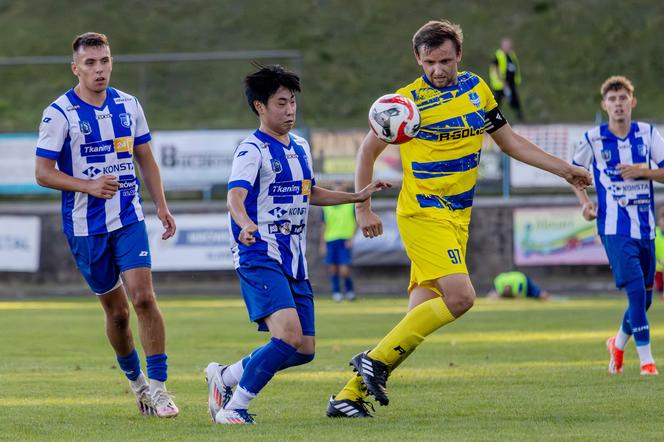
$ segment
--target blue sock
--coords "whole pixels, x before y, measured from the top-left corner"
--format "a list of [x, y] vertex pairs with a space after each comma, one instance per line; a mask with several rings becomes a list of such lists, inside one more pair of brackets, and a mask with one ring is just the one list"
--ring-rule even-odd
[[622, 326], [621, 326], [624, 333], [628, 335], [632, 335], [632, 330], [631, 325], [629, 321], [629, 309], [626, 309], [623, 316]]
[[287, 360], [284, 363], [279, 369], [279, 371], [283, 370], [290, 367], [302, 365], [306, 364], [314, 360], [315, 354], [305, 354], [296, 352]]
[[638, 278], [626, 284], [625, 288], [627, 292], [628, 302], [628, 309], [629, 321], [636, 345], [641, 346], [649, 344], [650, 340], [649, 325], [646, 314], [646, 300], [647, 296], [644, 284], [642, 279]]
[[151, 379], [163, 382], [167, 380], [167, 354], [157, 354], [155, 355], [147, 356], [146, 360], [147, 362], [147, 366], [148, 378]]
[[652, 300], [653, 292], [651, 287], [650, 289], [646, 289], [646, 302], [645, 307], [647, 312], [652, 304]]
[[340, 293], [340, 279], [338, 274], [334, 274], [330, 276], [331, 287], [332, 289], [332, 293]]
[[134, 348], [128, 356], [124, 357], [117, 355], [116, 356], [120, 367], [130, 381], [135, 381], [139, 376], [141, 371], [140, 364], [140, 360], [137, 353]]
[[258, 394], [263, 387], [271, 380], [274, 375], [284, 364], [288, 360], [296, 353], [296, 348], [281, 340], [276, 338], [271, 338], [269, 343], [253, 354], [247, 364], [239, 383], [240, 387], [253, 394]]
[[347, 276], [345, 279], [345, 287], [346, 293], [354, 291], [353, 280], [351, 276]]

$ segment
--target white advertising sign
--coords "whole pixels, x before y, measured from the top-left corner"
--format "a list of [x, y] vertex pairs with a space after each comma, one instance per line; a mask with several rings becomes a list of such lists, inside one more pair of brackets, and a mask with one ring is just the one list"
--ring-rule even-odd
[[152, 257], [152, 271], [184, 271], [225, 270], [234, 268], [233, 260], [230, 249], [230, 236], [228, 228], [228, 217], [226, 213], [217, 213], [213, 214], [175, 214], [177, 228], [175, 236], [167, 240], [161, 239], [164, 229], [157, 216], [146, 216], [146, 224]]
[[18, 194], [25, 193], [35, 193], [52, 192], [52, 190], [39, 186], [35, 180], [35, 152], [38, 139], [36, 133], [18, 133], [14, 134], [0, 134], [0, 150], [3, 160], [0, 164], [0, 193]]
[[41, 230], [41, 222], [39, 217], [35, 216], [0, 216], [0, 271], [37, 272], [39, 268]]

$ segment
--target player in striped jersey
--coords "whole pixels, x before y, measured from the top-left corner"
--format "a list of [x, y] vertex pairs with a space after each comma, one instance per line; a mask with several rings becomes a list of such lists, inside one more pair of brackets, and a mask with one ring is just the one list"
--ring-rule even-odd
[[[36, 152], [36, 180], [41, 185], [62, 191], [62, 209], [63, 229], [79, 269], [93, 292], [97, 294], [106, 315], [106, 332], [121, 368], [128, 378], [141, 413], [169, 417], [177, 416], [179, 410], [166, 390], [167, 370], [167, 356], [165, 352], [165, 327], [153, 290], [148, 239], [139, 197], [139, 185], [134, 168], [134, 158], [140, 167], [143, 179], [157, 207], [157, 214], [165, 229], [162, 240], [174, 236], [176, 226], [166, 202], [159, 172], [149, 144], [151, 137], [141, 106], [136, 98], [109, 86], [113, 63], [106, 35], [91, 32], [77, 36], [73, 43], [72, 71], [78, 79], [78, 84], [49, 105], [43, 112]], [[148, 382], [141, 369], [129, 324], [129, 307], [123, 281], [126, 285], [138, 318], [140, 336], [147, 359]]]
[[[584, 218], [589, 220], [597, 219], [598, 232], [606, 250], [617, 287], [627, 291], [628, 305], [617, 335], [608, 339], [607, 348], [610, 354], [609, 373], [616, 374], [623, 372], [624, 349], [629, 339], [633, 334], [640, 361], [642, 375], [654, 375], [658, 374], [651, 352], [649, 325], [646, 312], [651, 304], [655, 270], [655, 220], [653, 186], [652, 181], [664, 182], [664, 139], [652, 125], [631, 120], [632, 110], [637, 104], [632, 83], [624, 76], [612, 76], [601, 85], [601, 106], [608, 114], [609, 122], [587, 131], [577, 145], [573, 163], [592, 170], [595, 180], [598, 204], [592, 202], [585, 191], [574, 190], [582, 205]], [[651, 163], [657, 165], [656, 169], [651, 168]]]
[[[505, 153], [521, 161], [563, 177], [572, 184], [583, 188], [591, 182], [590, 174], [581, 167], [573, 166], [545, 152], [513, 131], [498, 108], [491, 92], [482, 79], [473, 73], [456, 71], [462, 56], [462, 33], [460, 27], [447, 21], [430, 21], [420, 28], [413, 37], [413, 48], [416, 60], [425, 74], [396, 92], [415, 101], [421, 115], [421, 129], [416, 138], [400, 146], [404, 177], [397, 207], [397, 220], [401, 237], [411, 262], [408, 313], [372, 350], [357, 354], [350, 363], [358, 372], [337, 395], [330, 398], [326, 415], [333, 417], [369, 417], [363, 401], [371, 393], [383, 406], [388, 404], [386, 381], [389, 375], [429, 334], [458, 318], [472, 307], [476, 295], [465, 264], [465, 251], [483, 133], [487, 132]], [[369, 132], [360, 147], [356, 169], [356, 188], [363, 188], [372, 178], [374, 160], [387, 145]], [[357, 222], [365, 237], [372, 238], [382, 234], [382, 222], [372, 210], [369, 201], [356, 205]]]
[[260, 119], [260, 127], [236, 148], [229, 181], [228, 202], [233, 254], [242, 292], [251, 320], [257, 322], [259, 330], [272, 333], [269, 342], [230, 366], [210, 363], [206, 370], [210, 414], [219, 424], [249, 424], [255, 422], [247, 410], [250, 402], [279, 370], [307, 363], [314, 359], [315, 339], [313, 292], [309, 282], [305, 256], [306, 246], [307, 218], [310, 204], [323, 206], [364, 201], [374, 192], [391, 185], [382, 181], [374, 181], [356, 193], [327, 190], [317, 185], [313, 174], [311, 152], [306, 140], [289, 132], [295, 124], [296, 108], [296, 93], [300, 91], [299, 76], [278, 66], [266, 66], [245, 78], [245, 92], [250, 108]]

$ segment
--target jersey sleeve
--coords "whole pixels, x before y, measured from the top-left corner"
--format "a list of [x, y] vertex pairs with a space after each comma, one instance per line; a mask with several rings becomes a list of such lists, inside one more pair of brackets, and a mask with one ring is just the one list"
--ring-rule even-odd
[[36, 148], [36, 155], [42, 157], [54, 160], [57, 160], [63, 148], [65, 140], [68, 134], [69, 125], [68, 121], [61, 110], [51, 105], [44, 110], [39, 128], [39, 136]]
[[578, 141], [575, 147], [575, 150], [572, 161], [572, 164], [583, 167], [590, 170], [593, 160], [593, 154], [592, 147], [588, 139], [587, 133], [585, 133], [583, 137]]
[[664, 140], [658, 130], [653, 126], [651, 126], [651, 158], [659, 168], [664, 168]]
[[136, 129], [134, 143], [137, 146], [148, 142], [152, 139], [149, 129], [145, 115], [141, 105], [139, 101], [135, 97], [137, 110], [136, 121]]
[[261, 152], [256, 145], [249, 143], [243, 143], [238, 146], [235, 151], [230, 175], [228, 185], [229, 190], [236, 187], [241, 187], [251, 191], [261, 166], [262, 158]]

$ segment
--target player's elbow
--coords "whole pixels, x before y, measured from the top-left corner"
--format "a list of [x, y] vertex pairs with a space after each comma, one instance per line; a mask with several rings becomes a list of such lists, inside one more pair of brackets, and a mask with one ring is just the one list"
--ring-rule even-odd
[[48, 187], [48, 178], [49, 174], [47, 170], [43, 167], [36, 166], [35, 171], [35, 179], [38, 185], [39, 185], [43, 187]]

